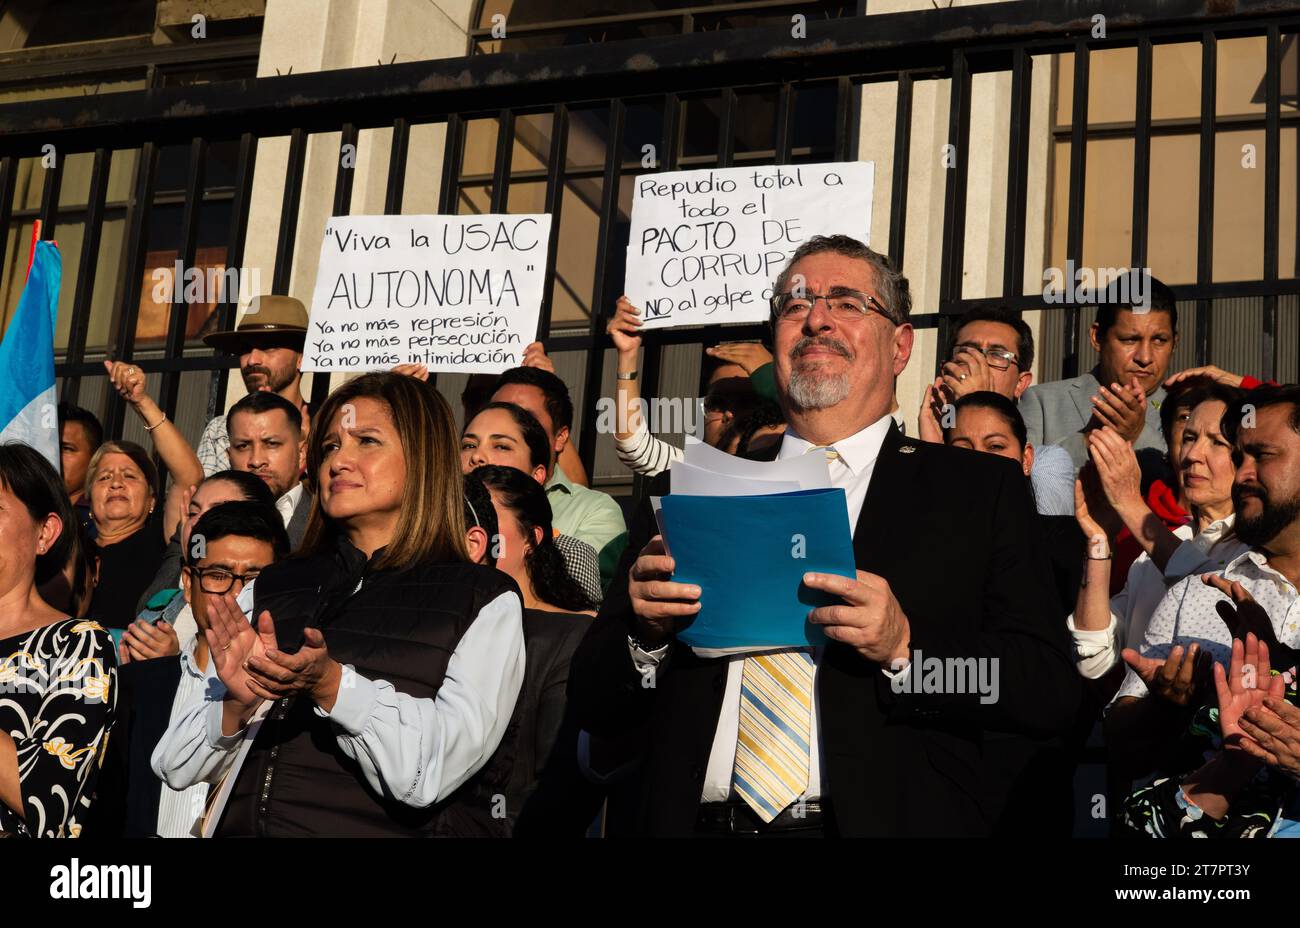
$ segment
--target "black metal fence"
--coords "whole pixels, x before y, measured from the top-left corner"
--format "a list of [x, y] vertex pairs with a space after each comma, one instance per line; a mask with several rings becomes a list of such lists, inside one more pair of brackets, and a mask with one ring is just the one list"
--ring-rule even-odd
[[[70, 337], [57, 369], [64, 397], [76, 399], [86, 378], [102, 376], [105, 351], [161, 375], [160, 403], [175, 419], [183, 376], [209, 372], [206, 414], [217, 411], [233, 361], [186, 340], [186, 305], [174, 303], [163, 350], [143, 354], [135, 342], [147, 248], [156, 243], [160, 152], [185, 165], [166, 233], [184, 266], [193, 266], [202, 225], [220, 217], [226, 267], [242, 267], [259, 139], [288, 137], [288, 155], [271, 290], [287, 293], [296, 248], [314, 248], [319, 230], [299, 228], [309, 138], [337, 132], [340, 146], [358, 144], [365, 129], [392, 128], [384, 210], [401, 213], [407, 180], [432, 158], [410, 142], [417, 126], [445, 124], [438, 207], [443, 213], [475, 209], [465, 190], [478, 185], [491, 211], [507, 211], [512, 183], [545, 183], [544, 208], [554, 214], [547, 279], [555, 280], [557, 254], [570, 247], [591, 249], [588, 315], [580, 326], [551, 324], [558, 284], [547, 292], [540, 327], [550, 353], [578, 352], [581, 374], [572, 385], [584, 419], [576, 428], [580, 452], [590, 470], [595, 459], [594, 398], [612, 389], [603, 319], [621, 288], [627, 178], [643, 171], [642, 143], [658, 145], [655, 169], [856, 158], [860, 87], [881, 82], [897, 86], [891, 189], [877, 194], [889, 202], [888, 251], [911, 273], [906, 252], [913, 90], [928, 80], [947, 86], [953, 167], [946, 172], [938, 300], [917, 308], [916, 326], [946, 332], [948, 320], [977, 304], [995, 302], [1020, 310], [1047, 309], [1040, 293], [1023, 293], [1028, 211], [1044, 208], [1029, 198], [1030, 103], [1035, 56], [1074, 54], [1066, 257], [1083, 264], [1089, 56], [1100, 48], [1136, 47], [1138, 64], [1132, 199], [1132, 266], [1147, 264], [1152, 125], [1152, 53], [1159, 43], [1199, 42], [1203, 51], [1197, 280], [1174, 290], [1195, 312], [1194, 354], [1197, 361], [1213, 361], [1212, 302], [1258, 299], [1261, 376], [1278, 373], [1279, 301], [1300, 295], [1300, 279], [1279, 277], [1281, 126], [1298, 124], [1293, 106], [1282, 116], [1282, 42], [1300, 28], [1300, 0], [1027, 0], [1023, 2], [807, 22], [805, 37], [766, 27], [246, 80], [0, 106], [0, 229], [9, 229], [20, 158], [39, 158], [48, 144], [64, 156], [44, 172], [40, 211], [46, 239], [57, 235], [62, 167], [75, 152], [92, 159], [86, 202], [75, 211], [84, 228], [79, 253], [64, 258], [76, 270]], [[1212, 274], [1216, 42], [1241, 35], [1265, 38], [1264, 205], [1257, 229], [1264, 273], [1256, 280], [1216, 281]], [[1003, 293], [972, 300], [962, 296], [973, 74], [1009, 72], [1011, 83]], [[136, 149], [108, 346], [86, 344], [114, 151]], [[657, 394], [664, 348], [763, 335], [763, 325], [664, 330], [647, 335], [642, 390]], [[550, 116], [543, 170], [511, 170], [517, 123], [541, 115]], [[579, 182], [599, 219], [590, 243], [561, 240], [561, 211]], [[490, 174], [476, 174], [465, 161], [467, 129], [482, 120], [495, 121], [497, 142]], [[1060, 375], [1073, 376], [1080, 367], [1079, 307], [1061, 306]], [[738, 133], [755, 129], [740, 107], [755, 94], [768, 101], [770, 146], [735, 150]], [[569, 150], [570, 130], [580, 119], [585, 134], [604, 138], [603, 163], [574, 164]], [[702, 112], [716, 121], [716, 151], [687, 149], [684, 126], [698, 134]], [[355, 170], [340, 158], [333, 201], [334, 215], [348, 212]], [[105, 408], [108, 433], [119, 436], [124, 426], [121, 401], [109, 396]], [[237, 297], [227, 293], [213, 325], [231, 324]], [[1106, 38], [1091, 37], [1097, 14], [1105, 16]], [[222, 178], [215, 190], [210, 177], [219, 150]], [[320, 376], [313, 391], [318, 398], [329, 387]]]

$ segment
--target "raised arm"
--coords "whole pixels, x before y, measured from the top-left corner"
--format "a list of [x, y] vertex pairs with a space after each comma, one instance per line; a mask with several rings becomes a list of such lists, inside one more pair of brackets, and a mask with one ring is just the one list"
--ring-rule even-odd
[[104, 361], [112, 385], [132, 409], [139, 415], [175, 485], [185, 487], [199, 484], [204, 479], [204, 471], [197, 455], [180, 431], [146, 392], [146, 377], [143, 371], [129, 362]]

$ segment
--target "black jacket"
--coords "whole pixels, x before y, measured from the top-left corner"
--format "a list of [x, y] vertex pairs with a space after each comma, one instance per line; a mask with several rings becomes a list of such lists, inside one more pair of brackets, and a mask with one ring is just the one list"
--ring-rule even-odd
[[[1052, 737], [1072, 721], [1079, 689], [1063, 623], [1052, 621], [1058, 613], [1045, 559], [1035, 540], [1034, 510], [1022, 471], [1005, 458], [906, 439], [891, 428], [886, 435], [853, 537], [857, 568], [885, 577], [911, 624], [911, 649], [929, 658], [998, 658], [999, 699], [981, 706], [977, 695], [894, 693], [881, 668], [840, 643], [827, 646], [817, 675], [820, 737], [838, 832], [846, 836], [983, 835], [992, 827], [980, 771], [985, 730], [998, 729], [1033, 737]], [[655, 529], [647, 506], [635, 517], [628, 549], [600, 612], [574, 659], [569, 692], [579, 723], [594, 736], [614, 742], [638, 737], [644, 753], [626, 830], [648, 835], [689, 835], [693, 830], [727, 673], [727, 660], [698, 658], [690, 649], [676, 644], [657, 673], [655, 687], [645, 687], [629, 656], [627, 636], [634, 622], [627, 593], [627, 569]]]
[[[270, 610], [281, 647], [290, 650], [300, 646], [306, 626], [320, 628], [332, 659], [353, 665], [358, 676], [388, 681], [397, 691], [419, 699], [435, 699], [456, 646], [484, 606], [506, 592], [519, 593], [513, 579], [497, 570], [466, 563], [424, 562], [402, 571], [373, 570], [363, 554], [340, 536], [332, 550], [314, 556], [289, 558], [264, 569], [255, 586], [254, 615]], [[516, 725], [513, 721], [497, 750], [479, 770], [449, 796], [429, 808], [415, 808], [370, 787], [359, 767], [339, 749], [333, 723], [316, 714], [310, 699], [281, 699], [269, 712], [238, 775], [217, 832], [218, 836], [508, 836], [509, 821], [496, 815], [494, 797], [505, 793], [511, 771]]]

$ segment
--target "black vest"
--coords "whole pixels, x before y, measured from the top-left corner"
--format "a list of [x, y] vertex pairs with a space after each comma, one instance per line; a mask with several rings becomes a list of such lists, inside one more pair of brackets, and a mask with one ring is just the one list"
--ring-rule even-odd
[[[413, 698], [432, 699], [437, 694], [456, 646], [482, 608], [505, 592], [519, 593], [513, 579], [494, 569], [466, 563], [424, 562], [402, 571], [371, 570], [362, 552], [340, 538], [333, 551], [305, 558], [294, 558], [268, 567], [256, 581], [254, 615], [270, 610], [281, 647], [297, 647], [307, 626], [319, 627], [331, 657], [371, 680], [382, 679]], [[504, 794], [510, 778], [517, 727], [513, 720], [498, 749], [483, 767], [453, 793], [429, 808], [415, 808], [371, 789], [360, 769], [338, 746], [332, 723], [316, 714], [309, 698], [281, 699], [268, 714], [239, 773], [217, 833], [230, 837], [357, 836], [509, 836], [510, 827], [494, 797]]]

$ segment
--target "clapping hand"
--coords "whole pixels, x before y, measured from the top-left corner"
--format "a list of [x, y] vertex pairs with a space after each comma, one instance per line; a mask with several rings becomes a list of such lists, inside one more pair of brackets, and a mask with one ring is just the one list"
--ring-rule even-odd
[[1197, 642], [1185, 649], [1181, 646], [1175, 646], [1167, 658], [1163, 660], [1141, 656], [1135, 649], [1123, 649], [1122, 658], [1138, 675], [1146, 685], [1151, 695], [1175, 706], [1186, 707], [1193, 704], [1199, 693], [1207, 687], [1209, 680], [1209, 667]]
[[1268, 646], [1252, 634], [1246, 634], [1244, 647], [1241, 639], [1234, 638], [1229, 669], [1226, 675], [1222, 664], [1214, 664], [1214, 680], [1219, 710], [1219, 722], [1225, 750], [1245, 750], [1244, 742], [1250, 740], [1239, 725], [1243, 715], [1252, 706], [1262, 706], [1266, 697], [1282, 698], [1285, 694], [1285, 684], [1281, 676], [1271, 676]]

